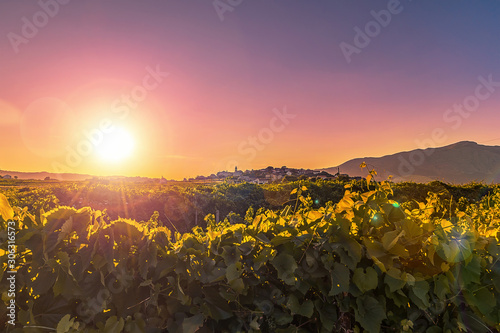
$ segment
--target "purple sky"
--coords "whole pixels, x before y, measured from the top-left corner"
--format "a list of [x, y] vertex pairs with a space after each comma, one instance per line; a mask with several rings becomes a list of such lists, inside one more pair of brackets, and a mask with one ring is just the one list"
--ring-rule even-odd
[[[419, 148], [424, 141], [433, 146], [441, 146], [463, 140], [494, 145], [500, 144], [499, 123], [500, 83], [500, 6], [499, 2], [443, 1], [249, 1], [222, 1], [228, 10], [219, 14], [211, 1], [72, 1], [62, 0], [54, 8], [55, 0], [25, 1], [6, 0], [0, 3], [0, 154], [0, 169], [23, 171], [66, 171], [106, 175], [115, 174], [178, 178], [205, 175], [238, 165], [240, 169], [262, 168], [268, 165], [311, 168], [335, 166], [355, 157], [378, 156]], [[118, 164], [99, 159], [94, 151], [82, 153], [87, 134], [99, 129], [104, 119], [129, 132], [135, 142], [134, 154]], [[152, 85], [151, 71], [161, 73], [154, 87], [138, 100], [131, 93], [146, 81]], [[129, 110], [117, 116], [118, 105]]]

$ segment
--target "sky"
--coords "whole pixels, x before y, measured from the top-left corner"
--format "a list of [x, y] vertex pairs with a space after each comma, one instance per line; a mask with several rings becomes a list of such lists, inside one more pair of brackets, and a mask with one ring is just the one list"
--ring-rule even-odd
[[160, 177], [180, 179], [235, 169], [256, 169], [268, 167], [323, 168], [335, 166], [353, 158], [385, 155], [425, 147], [438, 147], [465, 140], [491, 145], [500, 145], [499, 121], [500, 93], [500, 3], [492, 1], [434, 0], [309, 1], [289, 0], [142, 1], [120, 0], [49, 0], [31, 1], [3, 0], [0, 6], [0, 170], [25, 171], [72, 172], [103, 176], [110, 175]]

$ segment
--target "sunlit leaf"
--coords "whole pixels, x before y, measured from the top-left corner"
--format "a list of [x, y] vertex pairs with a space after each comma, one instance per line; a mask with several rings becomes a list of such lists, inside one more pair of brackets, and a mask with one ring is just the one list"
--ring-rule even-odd
[[7, 199], [4, 195], [0, 193], [0, 214], [5, 221], [7, 221], [13, 219], [14, 215], [14, 212]]

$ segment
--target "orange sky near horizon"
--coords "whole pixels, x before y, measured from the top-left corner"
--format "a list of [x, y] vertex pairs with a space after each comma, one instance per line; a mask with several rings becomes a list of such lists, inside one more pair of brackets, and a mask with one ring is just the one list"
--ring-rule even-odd
[[[235, 164], [240, 170], [283, 166], [315, 169], [335, 166], [353, 158], [385, 155], [428, 146], [438, 147], [464, 140], [499, 146], [498, 126], [500, 99], [498, 58], [500, 49], [495, 33], [500, 27], [494, 14], [499, 12], [499, 6], [460, 4], [450, 13], [446, 4], [400, 2], [401, 12], [393, 15], [390, 23], [348, 62], [339, 45], [343, 42], [355, 43], [355, 28], [374, 20], [369, 12], [385, 10], [387, 1], [342, 6], [325, 1], [316, 4], [299, 2], [267, 4], [244, 2], [221, 20], [211, 4], [108, 2], [93, 1], [60, 5], [57, 13], [27, 42], [14, 47], [9, 37], [1, 40], [2, 60], [0, 67], [0, 170], [33, 172], [38, 171], [82, 173], [101, 176], [116, 175], [182, 179], [234, 169]], [[30, 19], [42, 9], [37, 3], [0, 3], [1, 34], [8, 37], [10, 32], [22, 36], [24, 17]], [[103, 158], [101, 144], [113, 137], [111, 127], [127, 132], [135, 141], [130, 155], [115, 160]], [[455, 111], [454, 105], [468, 103], [478, 90], [488, 95], [471, 111]], [[460, 25], [457, 15], [475, 24], [471, 31]], [[490, 75], [492, 83], [484, 85]], [[441, 128], [440, 136], [432, 133]]]

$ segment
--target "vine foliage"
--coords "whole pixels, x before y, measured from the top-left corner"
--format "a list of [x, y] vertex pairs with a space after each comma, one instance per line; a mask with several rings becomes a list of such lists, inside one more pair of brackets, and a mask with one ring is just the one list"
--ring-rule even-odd
[[[4, 301], [9, 287], [4, 275], [7, 268], [7, 221], [14, 220], [17, 227], [17, 326], [6, 325], [2, 328], [10, 332], [213, 332], [388, 332], [490, 332], [500, 329], [500, 199], [498, 194], [488, 197], [488, 204], [471, 205], [462, 211], [440, 215], [440, 196], [432, 195], [411, 210], [391, 199], [392, 189], [388, 182], [375, 182], [368, 177], [368, 192], [355, 192], [348, 186], [340, 203], [315, 208], [305, 186], [292, 190], [298, 201], [279, 211], [266, 210], [247, 214], [243, 224], [230, 224], [227, 220], [219, 223], [208, 219], [206, 228], [195, 227], [191, 232], [182, 234], [154, 224], [123, 219], [107, 222], [101, 212], [88, 208], [76, 209], [62, 206], [46, 212], [32, 213], [25, 208], [11, 207], [4, 196], [0, 194], [0, 238], [3, 244], [0, 250], [0, 292]], [[0, 320], [6, 322], [6, 309], [1, 307]]]

